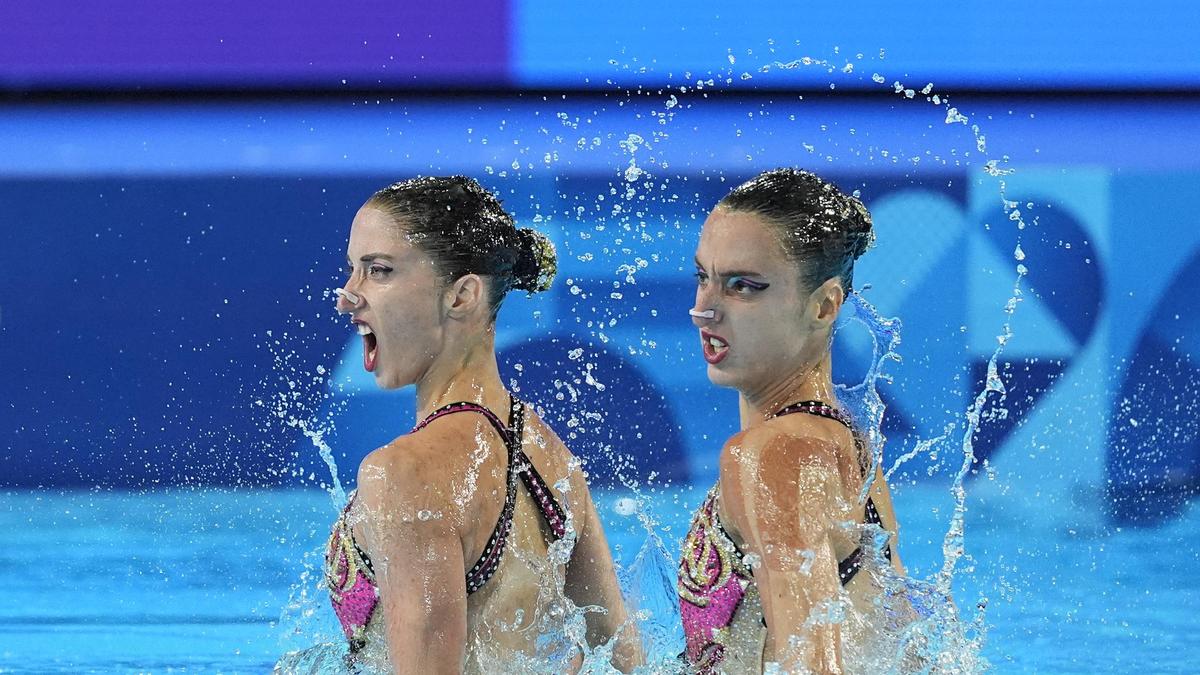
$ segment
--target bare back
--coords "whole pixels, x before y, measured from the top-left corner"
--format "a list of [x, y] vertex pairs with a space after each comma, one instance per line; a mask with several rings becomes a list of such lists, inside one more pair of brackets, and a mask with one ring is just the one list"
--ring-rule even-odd
[[[533, 657], [536, 652], [540, 621], [547, 616], [563, 616], [570, 599], [565, 593], [567, 566], [550, 557], [551, 546], [556, 546], [556, 553], [570, 553], [571, 542], [554, 543], [554, 537], [533, 499], [522, 485], [515, 500], [512, 529], [504, 554], [494, 575], [485, 585], [467, 598], [468, 643], [468, 671], [479, 669], [482, 663], [504, 661], [518, 653]], [[545, 480], [556, 501], [569, 513], [570, 526], [579, 540], [588, 523], [587, 515], [592, 510], [590, 496], [577, 461], [555, 434], [528, 409], [521, 447]], [[480, 475], [479, 488], [467, 508], [475, 513], [473, 533], [463, 542], [467, 560], [476, 560], [484, 549], [493, 526], [498, 520], [504, 496], [504, 457], [492, 452]], [[540, 663], [556, 654], [536, 654]]]
[[[524, 655], [543, 663], [558, 660], [566, 671], [578, 650], [560, 640], [546, 640], [542, 632], [551, 627], [551, 635], [573, 605], [599, 604], [609, 609], [608, 615], [588, 615], [588, 642], [599, 643], [614, 636], [626, 619], [610, 556], [580, 465], [556, 435], [526, 405], [520, 449], [544, 483], [544, 488], [567, 516], [565, 537], [560, 542], [529, 486], [516, 480], [510, 523], [494, 572], [474, 591], [457, 582], [465, 598], [464, 666], [467, 672], [482, 671], [484, 664], [507, 663]], [[458, 580], [482, 563], [502, 522], [510, 477], [509, 456], [502, 435], [480, 414], [462, 413], [441, 419], [377, 452], [408, 453], [403, 467], [393, 466], [407, 483], [420, 476], [415, 493], [421, 497], [407, 509], [448, 519], [448, 531], [460, 550]]]

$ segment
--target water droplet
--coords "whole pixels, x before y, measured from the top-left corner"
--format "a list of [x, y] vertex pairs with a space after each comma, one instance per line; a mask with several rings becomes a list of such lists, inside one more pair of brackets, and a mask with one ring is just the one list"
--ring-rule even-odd
[[984, 171], [989, 175], [995, 177], [1010, 175], [1016, 172], [1015, 170], [1007, 168], [1000, 167], [998, 160], [988, 160], [984, 167]]
[[947, 110], [947, 114], [945, 120], [946, 124], [960, 123], [965, 125], [968, 121], [968, 118], [960, 113], [956, 107], [949, 107]]

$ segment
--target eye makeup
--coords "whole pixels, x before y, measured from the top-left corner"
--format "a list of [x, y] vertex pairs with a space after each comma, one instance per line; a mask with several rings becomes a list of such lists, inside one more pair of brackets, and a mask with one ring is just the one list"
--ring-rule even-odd
[[757, 291], [761, 291], [769, 288], [770, 283], [756, 281], [739, 275], [737, 276], [730, 276], [726, 281], [726, 288], [733, 290], [739, 290], [742, 288], [748, 288]]

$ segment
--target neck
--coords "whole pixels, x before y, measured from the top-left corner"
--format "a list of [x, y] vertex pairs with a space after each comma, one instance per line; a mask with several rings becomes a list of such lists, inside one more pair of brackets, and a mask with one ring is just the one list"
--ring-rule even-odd
[[490, 327], [461, 345], [450, 345], [416, 384], [416, 418], [418, 422], [440, 407], [451, 402], [470, 401], [496, 411], [507, 411], [506, 391], [500, 377], [494, 349], [494, 327]]
[[821, 400], [833, 406], [836, 398], [831, 372], [831, 355], [827, 350], [819, 361], [792, 373], [780, 380], [771, 382], [759, 388], [740, 391], [739, 402], [741, 426], [744, 429], [762, 422], [787, 405], [804, 400]]

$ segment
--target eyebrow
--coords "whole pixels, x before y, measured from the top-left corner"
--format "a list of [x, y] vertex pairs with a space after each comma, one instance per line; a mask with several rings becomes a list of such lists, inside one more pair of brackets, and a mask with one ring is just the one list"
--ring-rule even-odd
[[[719, 276], [729, 277], [742, 276], [753, 276], [763, 277], [767, 276], [760, 272], [747, 270], [729, 270], [719, 274]], [[697, 258], [695, 262], [696, 267], [702, 270], [706, 269], [702, 265]]]
[[[369, 263], [378, 259], [385, 259], [389, 261], [394, 260], [392, 255], [380, 252], [375, 252], [366, 254], [360, 257], [359, 262], [364, 263]], [[348, 255], [346, 261], [348, 263], [352, 263], [353, 261]]]

